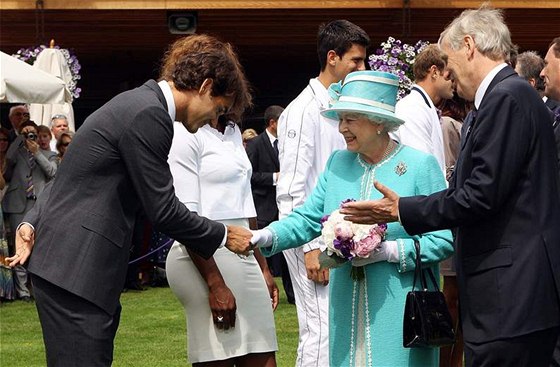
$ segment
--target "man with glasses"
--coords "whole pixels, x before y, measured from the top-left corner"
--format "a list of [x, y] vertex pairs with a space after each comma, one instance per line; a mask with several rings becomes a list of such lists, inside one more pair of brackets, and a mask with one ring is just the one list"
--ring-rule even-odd
[[22, 123], [29, 120], [30, 116], [28, 108], [26, 105], [17, 105], [10, 108], [9, 115], [8, 117], [12, 127], [12, 129], [9, 134], [8, 138], [11, 144], [19, 134], [19, 130]]
[[51, 150], [56, 152], [56, 144], [59, 137], [62, 132], [69, 132], [69, 126], [67, 117], [63, 114], [54, 114], [50, 122], [50, 127], [52, 135], [50, 146]]

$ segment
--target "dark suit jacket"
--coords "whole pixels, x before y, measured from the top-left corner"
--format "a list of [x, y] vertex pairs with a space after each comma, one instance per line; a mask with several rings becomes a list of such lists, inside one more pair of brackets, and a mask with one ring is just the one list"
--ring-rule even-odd
[[278, 219], [278, 208], [276, 202], [276, 186], [273, 185], [273, 172], [279, 172], [279, 162], [278, 157], [265, 131], [258, 136], [248, 142], [246, 150], [253, 169], [251, 180], [252, 192], [256, 208], [258, 221], [263, 222], [271, 222]]
[[[557, 158], [560, 166], [560, 102], [553, 100], [549, 98], [545, 103], [550, 110], [553, 118], [554, 119], [553, 124], [555, 139], [557, 151]], [[560, 171], [559, 174], [560, 176]]]
[[94, 303], [111, 314], [115, 311], [125, 279], [136, 212], [142, 207], [156, 229], [165, 233], [207, 258], [211, 256], [224, 238], [224, 226], [191, 213], [174, 195], [173, 183], [167, 159], [173, 136], [173, 126], [163, 94], [155, 81], [151, 80], [139, 88], [120, 94], [89, 116], [76, 134], [60, 166], [46, 202], [36, 206], [24, 219], [36, 227], [36, 242], [28, 268], [30, 272], [50, 282]]
[[557, 187], [557, 162], [555, 158], [555, 145], [550, 116], [541, 99], [530, 85], [516, 75], [513, 69], [507, 67], [500, 71], [491, 83], [481, 103], [473, 124], [463, 144], [455, 172], [455, 186], [427, 197], [401, 198], [399, 202], [400, 219], [408, 234], [418, 234], [444, 228], [457, 227], [456, 248], [456, 261], [461, 313], [465, 341], [478, 343], [517, 336], [560, 325], [560, 202]]

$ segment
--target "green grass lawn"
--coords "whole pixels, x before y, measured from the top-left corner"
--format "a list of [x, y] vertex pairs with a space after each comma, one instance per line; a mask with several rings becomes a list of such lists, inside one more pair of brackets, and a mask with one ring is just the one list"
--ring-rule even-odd
[[[188, 365], [186, 361], [186, 330], [184, 313], [182, 307], [168, 288], [150, 288], [145, 291], [124, 293], [120, 299], [123, 307], [120, 324], [115, 341], [114, 367], [135, 367], [154, 366], [171, 367]], [[18, 301], [0, 305], [0, 366], [23, 367], [45, 366], [44, 347], [35, 305]], [[297, 319], [295, 306], [287, 303], [285, 295], [281, 289], [281, 300], [275, 315], [279, 350], [276, 355], [277, 363], [279, 367], [292, 367], [295, 363], [298, 334]], [[281, 279], [277, 279], [277, 283], [281, 288]]]

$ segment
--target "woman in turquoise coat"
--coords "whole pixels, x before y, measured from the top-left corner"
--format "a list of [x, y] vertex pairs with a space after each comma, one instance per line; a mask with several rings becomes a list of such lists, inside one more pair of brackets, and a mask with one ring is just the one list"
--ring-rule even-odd
[[[434, 157], [400, 144], [390, 139], [388, 133], [404, 122], [393, 115], [398, 79], [392, 74], [373, 71], [360, 71], [349, 74], [343, 83], [333, 84], [330, 89], [334, 101], [331, 108], [322, 112], [325, 116], [340, 119], [339, 129], [347, 143], [347, 150], [334, 152], [310, 197], [288, 217], [254, 233], [254, 241], [268, 257], [286, 249], [300, 246], [321, 235], [321, 218], [339, 208], [342, 202], [348, 199], [364, 200], [381, 198], [381, 194], [372, 186], [376, 179], [402, 196], [426, 195], [445, 188], [445, 179]], [[438, 366], [438, 349], [403, 349], [402, 326], [406, 293], [412, 289], [415, 260], [414, 239], [419, 240], [421, 247], [421, 261], [438, 275], [438, 263], [452, 255], [452, 236], [448, 230], [426, 233], [420, 236], [409, 236], [399, 223], [390, 223], [380, 249], [365, 259], [354, 260], [330, 271], [330, 303], [329, 316], [330, 366]], [[361, 280], [355, 280], [350, 276], [352, 266], [363, 266], [365, 277]]]

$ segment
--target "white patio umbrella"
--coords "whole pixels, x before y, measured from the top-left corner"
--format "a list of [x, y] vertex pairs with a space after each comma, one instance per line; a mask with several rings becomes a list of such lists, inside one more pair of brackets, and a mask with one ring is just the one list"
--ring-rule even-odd
[[7, 54], [0, 52], [0, 103], [64, 103], [64, 101], [71, 101], [72, 97], [63, 80], [36, 68]]
[[[69, 85], [72, 80], [72, 74], [61, 49], [52, 48], [47, 48], [40, 52], [33, 65], [37, 69], [53, 75], [60, 79]], [[56, 114], [63, 114], [67, 117], [70, 130], [75, 131], [74, 113], [71, 103], [73, 99], [67, 100], [63, 103], [31, 104], [29, 108], [30, 116], [31, 120], [35, 121], [39, 125], [44, 125], [49, 126], [52, 116]]]

